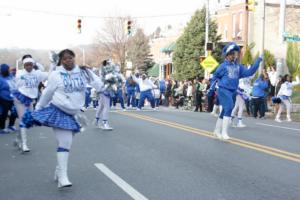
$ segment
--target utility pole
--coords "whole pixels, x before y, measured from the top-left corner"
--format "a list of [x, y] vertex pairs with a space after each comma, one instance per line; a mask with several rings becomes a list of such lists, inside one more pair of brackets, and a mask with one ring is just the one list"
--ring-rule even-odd
[[[284, 40], [285, 26], [285, 22], [286, 4], [286, 0], [281, 0], [280, 3], [280, 8], [279, 25], [279, 41], [280, 49], [283, 48], [284, 48]], [[276, 64], [276, 75], [278, 76], [282, 74], [283, 74], [284, 69], [283, 71], [284, 63], [283, 56], [281, 52], [276, 52], [280, 55], [277, 55]], [[286, 51], [281, 51], [284, 52]]]
[[207, 0], [206, 7], [206, 11], [205, 26], [205, 57], [207, 57], [208, 56], [207, 45], [209, 38], [209, 0]]
[[285, 20], [286, 4], [286, 0], [281, 0], [280, 3], [280, 10], [279, 25], [279, 40], [280, 44], [283, 44], [284, 40], [285, 26]]
[[[263, 55], [264, 53], [264, 49], [265, 33], [265, 0], [261, 0], [261, 28], [261, 41], [260, 54]], [[259, 74], [261, 74], [264, 68], [264, 59], [260, 64], [259, 70]]]
[[[205, 48], [204, 46], [205, 50], [205, 57], [207, 57], [208, 56], [207, 45], [209, 38], [209, 0], [207, 0], [206, 3], [206, 11], [205, 26]], [[207, 78], [209, 78], [209, 74], [207, 70], [205, 70], [204, 74], [205, 78], [209, 79]]]

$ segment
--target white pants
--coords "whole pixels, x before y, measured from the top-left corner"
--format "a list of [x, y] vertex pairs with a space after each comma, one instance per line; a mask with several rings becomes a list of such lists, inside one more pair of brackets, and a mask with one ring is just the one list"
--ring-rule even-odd
[[69, 130], [54, 128], [53, 129], [54, 133], [55, 133], [58, 146], [58, 147], [63, 148], [69, 150], [71, 149], [73, 138], [73, 132]]
[[238, 96], [237, 94], [236, 99], [235, 105], [232, 111], [231, 116], [234, 117], [236, 116], [236, 112], [238, 109], [238, 118], [240, 118], [241, 120], [242, 116], [245, 103], [244, 99], [239, 95]]
[[283, 107], [285, 106], [287, 110], [287, 118], [290, 119], [291, 107], [292, 106], [290, 100], [288, 99], [284, 100], [282, 100], [279, 106], [279, 108], [276, 118], [280, 118], [281, 112], [283, 111]]
[[110, 97], [105, 96], [104, 94], [100, 94], [99, 104], [98, 108], [96, 112], [96, 118], [101, 118], [103, 120], [107, 121], [109, 118], [110, 100]]

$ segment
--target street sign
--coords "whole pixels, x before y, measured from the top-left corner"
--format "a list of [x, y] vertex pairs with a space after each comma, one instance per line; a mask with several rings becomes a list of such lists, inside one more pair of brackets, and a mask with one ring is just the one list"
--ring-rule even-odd
[[284, 33], [283, 36], [285, 41], [300, 41], [300, 36], [296, 35], [292, 35], [289, 33]]
[[220, 64], [214, 59], [214, 57], [210, 55], [200, 63], [203, 68], [210, 73]]

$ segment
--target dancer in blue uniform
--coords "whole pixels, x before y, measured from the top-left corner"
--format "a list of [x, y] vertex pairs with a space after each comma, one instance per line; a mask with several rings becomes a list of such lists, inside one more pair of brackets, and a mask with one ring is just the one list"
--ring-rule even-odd
[[[228, 135], [228, 129], [231, 119], [231, 113], [234, 105], [236, 94], [237, 88], [238, 90], [239, 79], [253, 75], [257, 70], [262, 59], [260, 56], [251, 67], [252, 68], [247, 69], [247, 67], [242, 65], [237, 62], [238, 56], [239, 56], [240, 48], [237, 44], [233, 43], [229, 43], [228, 45], [224, 47], [223, 52], [222, 52], [225, 57], [225, 61], [221, 64], [219, 66], [213, 75], [212, 82], [218, 82], [218, 98], [222, 107], [222, 111], [219, 116], [215, 127], [214, 134], [220, 139], [226, 140], [230, 139]], [[210, 89], [214, 89], [212, 86]]]

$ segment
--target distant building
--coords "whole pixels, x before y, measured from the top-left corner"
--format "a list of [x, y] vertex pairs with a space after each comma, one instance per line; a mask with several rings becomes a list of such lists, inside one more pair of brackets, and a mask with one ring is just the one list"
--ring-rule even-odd
[[168, 79], [170, 79], [171, 75], [174, 71], [173, 67], [172, 60], [173, 51], [176, 45], [176, 41], [182, 33], [182, 29], [176, 29], [169, 27], [166, 28], [166, 29], [161, 32], [159, 36], [150, 40], [151, 54], [153, 55], [153, 59], [156, 64], [156, 65], [151, 68], [148, 73], [153, 74], [158, 75], [159, 78]]
[[[254, 55], [260, 50], [262, 34], [261, 25], [261, 1], [256, 1], [255, 11], [250, 12], [246, 11], [246, 0], [210, 0], [211, 9], [210, 10], [211, 17], [215, 19], [218, 25], [218, 32], [222, 37], [221, 42], [227, 43], [225, 42], [233, 41], [237, 43], [242, 47], [246, 46], [246, 44], [255, 43], [253, 50]], [[265, 40], [264, 45], [265, 49], [270, 51], [278, 58], [286, 58], [286, 42], [281, 45], [279, 38], [279, 18], [280, 0], [266, 0], [265, 9]], [[287, 0], [285, 27], [285, 32], [300, 36], [300, 28], [299, 24], [300, 14], [300, 2], [296, 0]]]

